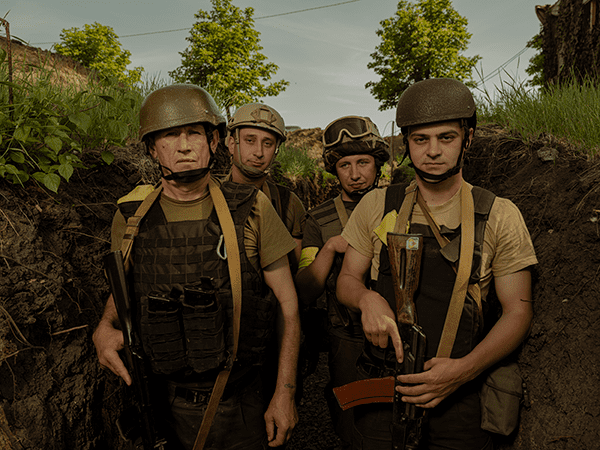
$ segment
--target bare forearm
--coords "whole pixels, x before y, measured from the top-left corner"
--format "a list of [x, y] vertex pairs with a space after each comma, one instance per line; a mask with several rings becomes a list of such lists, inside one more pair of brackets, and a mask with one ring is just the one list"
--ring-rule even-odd
[[325, 288], [327, 279], [331, 270], [335, 256], [335, 252], [325, 246], [320, 251], [310, 265], [299, 270], [295, 278], [298, 296], [300, 303], [306, 305], [311, 304], [322, 294]]
[[485, 338], [475, 348], [471, 353], [463, 358], [465, 365], [465, 373], [470, 380], [476, 377], [492, 365], [506, 357], [511, 353], [523, 342], [529, 331], [533, 315], [530, 309], [518, 310], [503, 314], [501, 317]]
[[292, 396], [296, 393], [296, 383], [297, 365], [300, 343], [300, 323], [297, 308], [295, 312], [278, 308], [276, 327], [279, 351], [279, 359], [276, 392]]
[[342, 272], [338, 278], [336, 285], [336, 293], [337, 297], [342, 304], [354, 311], [360, 311], [360, 306], [361, 300], [365, 298], [371, 291], [367, 289], [363, 281], [352, 275]]

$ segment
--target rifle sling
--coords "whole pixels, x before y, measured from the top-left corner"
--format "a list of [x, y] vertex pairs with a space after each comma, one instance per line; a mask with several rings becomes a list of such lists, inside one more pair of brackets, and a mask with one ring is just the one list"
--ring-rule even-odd
[[213, 200], [218, 219], [223, 231], [227, 256], [229, 260], [228, 266], [233, 298], [233, 348], [223, 370], [218, 375], [193, 447], [193, 450], [202, 450], [205, 444], [215, 415], [236, 357], [238, 346], [241, 314], [242, 292], [241, 262], [236, 232], [232, 217], [225, 199], [217, 183], [211, 178], [208, 185], [210, 194]]
[[[435, 357], [450, 357], [458, 329], [466, 295], [468, 290], [473, 296], [478, 305], [481, 314], [481, 307], [480, 290], [478, 285], [469, 286], [469, 281], [473, 257], [475, 233], [474, 204], [471, 187], [462, 179], [461, 194], [461, 227], [460, 256], [458, 268], [454, 267], [457, 275], [437, 352]], [[404, 224], [407, 233], [410, 227], [409, 221], [415, 202], [418, 202], [441, 248], [443, 248], [449, 243], [448, 239], [441, 235], [439, 227], [431, 215], [430, 211], [422, 197], [418, 196], [416, 187], [411, 191], [411, 186], [416, 183], [412, 182], [406, 190], [406, 195], [401, 207], [395, 226], [395, 232], [400, 232]]]

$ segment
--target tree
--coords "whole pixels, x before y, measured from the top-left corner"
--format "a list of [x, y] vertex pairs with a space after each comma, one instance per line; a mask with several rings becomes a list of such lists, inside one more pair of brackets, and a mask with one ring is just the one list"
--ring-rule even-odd
[[288, 86], [289, 82], [284, 80], [266, 84], [277, 71], [279, 66], [266, 61], [267, 57], [260, 52], [263, 48], [260, 44], [260, 33], [254, 29], [253, 8], [249, 7], [243, 10], [232, 5], [230, 0], [210, 0], [214, 7], [209, 13], [201, 10], [194, 16], [198, 20], [193, 26], [187, 39], [191, 45], [182, 53], [182, 65], [168, 74], [176, 81], [194, 83], [206, 88], [216, 96], [215, 100], [227, 110], [228, 118], [232, 106], [245, 104], [266, 96], [276, 96]]
[[382, 41], [371, 55], [372, 61], [366, 65], [381, 77], [380, 82], [369, 81], [365, 86], [380, 103], [379, 111], [395, 107], [402, 92], [415, 82], [430, 78], [448, 77], [457, 79], [474, 88], [471, 78], [472, 70], [481, 58], [479, 56], [467, 57], [459, 54], [467, 49], [471, 34], [467, 32], [467, 19], [459, 15], [453, 8], [450, 0], [420, 0], [415, 4], [403, 0], [399, 2], [395, 16], [380, 22], [381, 28], [376, 33]]
[[111, 27], [95, 23], [91, 25], [86, 24], [83, 29], [73, 28], [61, 30], [61, 43], [55, 45], [55, 52], [70, 57], [79, 62], [84, 66], [94, 70], [103, 78], [115, 78], [120, 82], [132, 86], [140, 81], [143, 68], [137, 67], [131, 70], [125, 69], [130, 63], [131, 53], [127, 50], [122, 49], [118, 37]]
[[527, 42], [527, 47], [531, 48], [538, 51], [529, 61], [529, 66], [525, 69], [526, 73], [533, 78], [527, 83], [532, 86], [538, 86], [543, 87], [546, 83], [544, 73], [544, 64], [545, 60], [543, 52], [543, 40], [540, 32]]

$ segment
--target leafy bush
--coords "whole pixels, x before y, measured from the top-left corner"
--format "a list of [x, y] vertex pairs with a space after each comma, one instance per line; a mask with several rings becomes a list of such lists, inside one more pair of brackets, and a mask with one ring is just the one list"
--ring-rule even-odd
[[[83, 166], [81, 155], [88, 149], [99, 150], [104, 163], [110, 164], [114, 158], [110, 150], [110, 146], [122, 146], [137, 133], [137, 113], [142, 97], [140, 92], [114, 84], [108, 85], [90, 80], [86, 89], [63, 88], [55, 83], [56, 75], [53, 70], [43, 67], [35, 67], [35, 71], [20, 74], [18, 81], [8, 82], [6, 52], [2, 50], [0, 54], [0, 176], [13, 183], [22, 184], [33, 179], [56, 193], [62, 179], [69, 180], [75, 168]], [[8, 93], [11, 89], [13, 94], [12, 103]]]

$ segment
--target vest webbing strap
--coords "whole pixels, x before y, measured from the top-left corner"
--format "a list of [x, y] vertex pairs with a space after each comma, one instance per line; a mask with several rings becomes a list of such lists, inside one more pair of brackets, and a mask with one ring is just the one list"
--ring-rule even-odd
[[339, 219], [341, 223], [342, 230], [344, 229], [348, 221], [348, 215], [342, 199], [341, 194], [334, 198], [334, 203]]
[[461, 241], [460, 256], [456, 279], [436, 356], [449, 358], [451, 354], [458, 329], [468, 287], [473, 257], [475, 229], [474, 224], [474, 204], [470, 186], [463, 179], [461, 193]]
[[[450, 357], [458, 329], [468, 288], [473, 256], [475, 237], [475, 215], [473, 198], [470, 187], [463, 179], [461, 189], [461, 240], [460, 257], [457, 271], [457, 275], [437, 352], [435, 357]], [[449, 241], [439, 233], [439, 228], [433, 219], [425, 202], [416, 193], [416, 187], [411, 191], [412, 182], [406, 190], [406, 195], [401, 207], [395, 226], [395, 231], [401, 233], [404, 225], [407, 233], [410, 225], [408, 221], [416, 200], [421, 208], [442, 249]], [[479, 291], [478, 286], [475, 290], [476, 297]], [[480, 298], [476, 298], [476, 303], [480, 304]]]
[[410, 221], [413, 209], [418, 197], [418, 190], [416, 181], [412, 181], [405, 189], [405, 196], [399, 211], [395, 224], [394, 233], [407, 234], [410, 228]]
[[123, 261], [126, 274], [129, 270], [132, 245], [135, 238], [138, 234], [141, 221], [147, 213], [162, 191], [162, 185], [157, 185], [151, 193], [145, 198], [137, 209], [133, 216], [129, 217], [121, 246], [121, 252], [123, 256]]
[[219, 222], [223, 231], [228, 262], [228, 266], [233, 298], [233, 348], [224, 368], [217, 377], [194, 445], [192, 450], [203, 450], [217, 409], [235, 360], [238, 347], [241, 315], [242, 291], [241, 261], [234, 222], [223, 194], [216, 182], [210, 178], [208, 187], [212, 198]]

